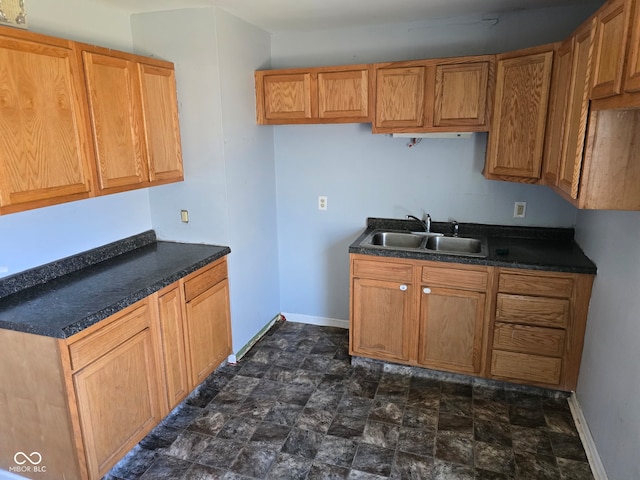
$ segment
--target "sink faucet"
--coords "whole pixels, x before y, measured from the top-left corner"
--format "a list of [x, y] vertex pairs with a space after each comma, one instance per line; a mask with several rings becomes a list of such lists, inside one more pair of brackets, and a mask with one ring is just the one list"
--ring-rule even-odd
[[430, 233], [431, 227], [431, 218], [429, 214], [425, 214], [424, 216], [424, 220], [420, 220], [420, 219], [412, 215], [406, 215], [407, 220], [408, 219], [413, 219], [419, 222], [425, 230], [426, 233]]
[[454, 220], [452, 223], [453, 225], [453, 236], [456, 237], [458, 236], [459, 230], [459, 226], [458, 222]]

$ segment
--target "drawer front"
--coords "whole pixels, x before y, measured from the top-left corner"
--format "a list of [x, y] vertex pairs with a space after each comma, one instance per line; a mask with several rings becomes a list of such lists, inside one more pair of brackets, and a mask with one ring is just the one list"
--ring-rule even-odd
[[495, 378], [513, 379], [522, 381], [533, 382], [551, 385], [557, 385], [560, 381], [561, 367], [562, 363], [561, 359], [506, 351], [494, 350], [492, 355], [491, 372], [491, 376]]
[[409, 284], [412, 280], [412, 265], [397, 263], [360, 260], [355, 260], [353, 264], [353, 276], [359, 278], [367, 278], [391, 281], [408, 282]]
[[438, 286], [475, 291], [486, 291], [488, 274], [487, 271], [480, 271], [443, 268], [423, 267], [422, 272], [422, 281], [425, 286]]
[[561, 278], [541, 276], [524, 275], [501, 273], [499, 279], [499, 292], [508, 293], [530, 295], [536, 295], [559, 298], [571, 298], [573, 287], [573, 279], [569, 278]]
[[532, 297], [519, 295], [498, 294], [497, 298], [496, 317], [496, 321], [503, 322], [528, 324], [546, 327], [565, 328], [568, 324], [570, 308], [570, 304], [569, 300], [553, 298]]
[[493, 346], [495, 349], [548, 356], [557, 357], [561, 357], [564, 351], [565, 335], [565, 331], [558, 329], [544, 328], [513, 324], [503, 323], [495, 323], [494, 340]]
[[148, 303], [146, 301], [134, 310], [123, 315], [118, 319], [95, 331], [91, 334], [69, 345], [69, 349], [71, 364], [73, 370], [78, 370], [98, 359], [118, 346], [131, 338], [136, 334], [149, 327], [150, 323]]
[[184, 282], [185, 301], [188, 302], [215, 285], [227, 277], [227, 267], [226, 260], [223, 259], [220, 263], [216, 263], [201, 273], [198, 273]]

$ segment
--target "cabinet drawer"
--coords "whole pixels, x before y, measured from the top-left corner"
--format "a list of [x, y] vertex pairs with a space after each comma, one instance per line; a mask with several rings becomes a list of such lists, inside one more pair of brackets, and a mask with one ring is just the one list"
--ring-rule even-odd
[[501, 273], [499, 280], [499, 292], [530, 295], [537, 295], [561, 298], [571, 298], [573, 287], [573, 279], [569, 278], [564, 278], [541, 276], [524, 275]]
[[360, 260], [355, 260], [353, 264], [353, 276], [359, 278], [368, 278], [392, 281], [407, 282], [412, 282], [412, 265], [397, 263]]
[[492, 355], [491, 372], [492, 377], [511, 379], [554, 385], [559, 384], [562, 363], [561, 359], [506, 351], [494, 350]]
[[564, 330], [503, 323], [496, 323], [495, 325], [493, 346], [495, 349], [556, 357], [561, 357], [564, 350], [565, 334]]
[[78, 370], [91, 363], [105, 354], [109, 352], [132, 337], [139, 332], [149, 327], [150, 323], [148, 303], [146, 301], [137, 308], [123, 315], [118, 319], [95, 331], [91, 334], [69, 345], [69, 350], [72, 368], [74, 370]]
[[569, 300], [553, 298], [533, 297], [517, 295], [498, 294], [497, 298], [496, 317], [496, 321], [512, 323], [520, 323], [547, 327], [564, 328], [567, 326], [569, 318], [570, 304]]
[[218, 283], [227, 277], [227, 264], [224, 260], [219, 263], [216, 263], [206, 270], [189, 279], [184, 282], [185, 301], [188, 302], [199, 295]]
[[434, 286], [440, 286], [452, 288], [479, 291], [486, 291], [488, 273], [484, 271], [467, 270], [444, 268], [422, 267], [422, 283], [429, 287]]

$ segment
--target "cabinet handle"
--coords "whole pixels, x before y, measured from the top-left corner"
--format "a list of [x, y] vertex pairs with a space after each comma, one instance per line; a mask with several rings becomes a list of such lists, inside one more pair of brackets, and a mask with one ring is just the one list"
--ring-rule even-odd
[[406, 291], [408, 287], [406, 286], [408, 285], [403, 284], [401, 285], [400, 285], [399, 289], [402, 291]]
[[429, 294], [431, 293], [431, 289], [427, 287], [423, 288], [423, 293], [425, 294]]

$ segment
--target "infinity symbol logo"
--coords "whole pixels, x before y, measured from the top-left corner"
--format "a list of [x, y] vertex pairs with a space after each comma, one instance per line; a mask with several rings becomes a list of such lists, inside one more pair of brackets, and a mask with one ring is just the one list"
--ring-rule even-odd
[[[32, 452], [29, 456], [23, 452], [17, 452], [14, 456], [14, 462], [19, 465], [23, 465], [28, 461], [33, 465], [37, 465], [41, 463], [42, 459], [41, 453], [36, 452]], [[17, 460], [22, 457], [22, 461]]]

